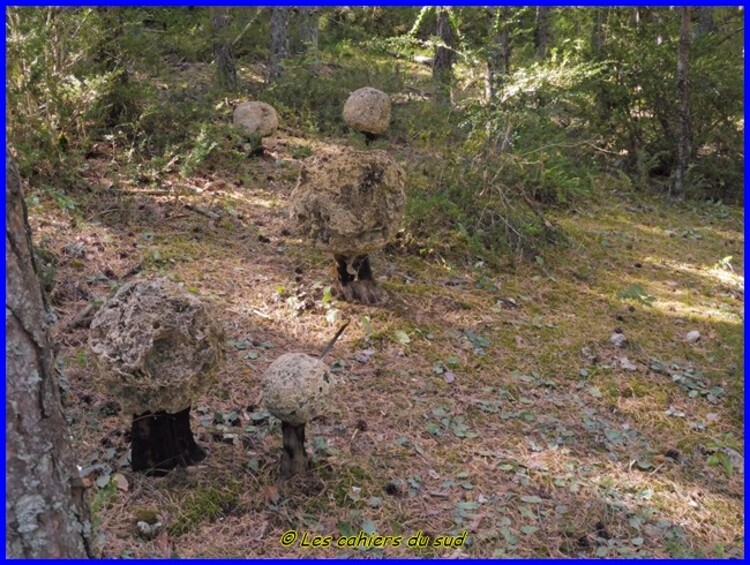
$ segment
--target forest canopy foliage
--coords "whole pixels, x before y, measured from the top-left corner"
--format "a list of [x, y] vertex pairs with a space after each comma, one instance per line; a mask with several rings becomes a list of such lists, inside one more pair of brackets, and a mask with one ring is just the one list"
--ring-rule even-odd
[[[440, 164], [411, 169], [409, 183], [420, 195], [409, 202], [413, 228], [436, 220], [466, 233], [480, 249], [498, 241], [520, 250], [544, 228], [533, 213], [515, 223], [507, 200], [517, 193], [537, 203], [567, 206], [596, 194], [603, 174], [618, 180], [622, 188], [673, 193], [678, 162], [681, 123], [678, 78], [681, 10], [664, 8], [452, 8], [447, 11], [452, 46], [438, 35], [436, 8], [336, 8], [318, 10], [319, 46], [314, 50], [298, 49], [283, 61], [284, 74], [268, 84], [270, 9], [231, 8], [220, 30], [213, 28], [209, 8], [9, 8], [8, 13], [7, 133], [24, 177], [58, 192], [80, 185], [80, 174], [98, 143], [110, 145], [117, 165], [142, 179], [155, 179], [154, 172], [178, 157], [185, 175], [208, 160], [228, 162], [227, 150], [236, 134], [228, 128], [227, 107], [244, 96], [269, 102], [280, 111], [283, 123], [304, 135], [344, 136], [348, 134], [339, 112], [349, 92], [368, 84], [390, 93], [396, 103], [390, 138], [397, 143], [441, 152]], [[743, 181], [743, 110], [742, 9], [691, 9], [688, 86], [690, 152], [682, 196], [741, 202]], [[174, 69], [213, 62], [215, 41], [230, 42], [242, 78], [234, 91], [218, 80], [204, 88], [193, 82], [174, 84]], [[451, 51], [450, 104], [440, 104], [429, 84], [417, 84], [405, 70], [417, 60], [428, 64], [441, 47]], [[498, 230], [508, 232], [509, 239], [496, 237]]]

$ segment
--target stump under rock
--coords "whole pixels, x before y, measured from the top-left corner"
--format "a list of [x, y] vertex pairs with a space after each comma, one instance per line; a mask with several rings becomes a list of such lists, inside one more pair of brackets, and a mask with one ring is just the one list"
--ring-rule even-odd
[[233, 124], [241, 129], [248, 134], [256, 134], [263, 138], [274, 134], [278, 128], [279, 122], [277, 113], [273, 107], [267, 103], [256, 101], [249, 101], [241, 104], [236, 107], [233, 114]]
[[347, 125], [356, 130], [370, 135], [368, 142], [374, 137], [383, 133], [389, 128], [391, 114], [391, 101], [387, 94], [377, 89], [370, 87], [365, 87], [352, 92], [344, 104], [343, 113], [343, 118]]
[[147, 412], [133, 417], [131, 425], [131, 468], [135, 471], [144, 471], [152, 475], [162, 475], [176, 467], [185, 467], [201, 461], [206, 457], [204, 450], [195, 442], [190, 425], [190, 407], [175, 414], [170, 414], [163, 411], [155, 413]]
[[333, 254], [337, 264], [337, 275], [342, 295], [348, 300], [377, 305], [385, 299], [385, 293], [376, 287], [368, 254], [380, 249], [393, 239], [402, 226], [405, 201], [404, 185], [405, 173], [395, 160], [383, 151], [361, 151], [345, 150], [335, 154], [321, 155], [306, 163], [301, 170], [298, 182], [292, 194], [291, 212], [301, 234], [318, 248]]
[[372, 305], [384, 302], [387, 297], [386, 293], [376, 285], [373, 275], [368, 255], [347, 256], [343, 255], [333, 255], [336, 261], [337, 275], [341, 293], [346, 301]]
[[132, 469], [150, 474], [162, 474], [177, 466], [185, 466], [203, 459], [204, 454], [193, 439], [189, 416], [191, 404], [211, 381], [222, 357], [221, 332], [203, 303], [195, 296], [176, 284], [165, 279], [131, 281], [120, 288], [115, 295], [104, 303], [91, 323], [90, 345], [102, 366], [108, 386], [125, 411], [133, 416], [131, 431], [132, 445]]

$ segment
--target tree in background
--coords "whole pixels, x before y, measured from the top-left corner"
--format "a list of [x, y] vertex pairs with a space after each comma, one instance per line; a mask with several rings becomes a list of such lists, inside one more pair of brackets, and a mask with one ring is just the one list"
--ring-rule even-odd
[[237, 77], [233, 46], [226, 34], [231, 18], [228, 8], [212, 7], [210, 13], [212, 28], [212, 41], [214, 60], [216, 66], [217, 80], [220, 87], [226, 90], [237, 90]]
[[123, 48], [123, 42], [126, 14], [124, 10], [112, 7], [97, 7], [96, 12], [100, 18], [101, 26], [108, 31], [98, 36], [98, 52], [95, 58], [102, 71], [112, 76], [111, 84], [100, 106], [105, 109], [105, 122], [110, 127], [127, 120], [132, 116], [131, 107], [127, 95], [130, 81], [130, 77], [126, 61], [127, 53]]
[[595, 59], [601, 59], [604, 42], [604, 30], [605, 12], [606, 8], [594, 8], [592, 30], [591, 45], [592, 57]]
[[45, 320], [45, 301], [32, 250], [31, 234], [19, 176], [14, 163], [6, 153], [6, 494], [6, 556], [28, 558], [91, 557], [91, 526], [88, 507], [83, 498], [83, 491], [73, 457], [54, 367], [54, 355]]
[[679, 51], [677, 67], [677, 88], [679, 103], [679, 124], [678, 155], [675, 176], [674, 194], [683, 198], [685, 190], [685, 180], [687, 171], [691, 158], [690, 120], [688, 71], [690, 40], [690, 7], [683, 7], [681, 11], [681, 19], [679, 39]]
[[270, 29], [270, 53], [269, 76], [269, 82], [274, 82], [281, 76], [283, 71], [282, 62], [289, 56], [290, 50], [289, 27], [289, 8], [271, 8]]
[[548, 53], [549, 47], [552, 42], [551, 29], [551, 14], [552, 8], [546, 7], [537, 7], [535, 17], [534, 42], [535, 52], [538, 59], [545, 59]]
[[312, 55], [316, 55], [318, 51], [319, 21], [321, 9], [317, 7], [298, 7], [293, 9], [293, 15], [291, 19], [291, 27], [292, 31], [290, 41], [291, 54], [296, 55], [308, 54]]
[[716, 23], [714, 17], [714, 9], [710, 7], [701, 7], [695, 8], [698, 18], [698, 22], [695, 28], [694, 39], [698, 39], [703, 36], [716, 32]]
[[450, 103], [451, 95], [451, 89], [453, 78], [453, 65], [455, 61], [455, 47], [456, 43], [454, 31], [451, 22], [449, 9], [445, 7], [437, 8], [437, 26], [436, 33], [440, 43], [436, 45], [433, 66], [433, 80], [435, 87], [436, 102], [445, 105]]

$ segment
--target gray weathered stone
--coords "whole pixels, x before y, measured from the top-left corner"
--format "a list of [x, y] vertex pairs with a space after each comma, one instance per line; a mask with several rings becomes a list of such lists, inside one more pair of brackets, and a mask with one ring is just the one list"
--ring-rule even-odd
[[258, 134], [262, 137], [266, 137], [274, 134], [278, 128], [279, 122], [277, 113], [273, 107], [266, 103], [257, 101], [249, 101], [241, 104], [236, 107], [233, 116], [233, 123], [247, 133], [252, 134]]
[[377, 135], [385, 132], [389, 127], [391, 115], [391, 101], [387, 94], [377, 89], [370, 87], [364, 87], [350, 94], [344, 105], [343, 112], [343, 120], [352, 128], [359, 131]]
[[204, 304], [195, 296], [175, 283], [164, 279], [132, 281], [121, 287], [115, 295], [103, 304], [91, 323], [90, 346], [104, 366], [112, 392], [117, 396], [124, 410], [133, 414], [164, 412], [175, 414], [189, 407], [191, 403], [210, 382], [222, 356], [221, 333]]
[[395, 160], [383, 151], [361, 151], [345, 150], [335, 154], [321, 155], [305, 163], [291, 197], [292, 203], [291, 211], [301, 233], [318, 248], [335, 254], [348, 255], [366, 254], [378, 250], [391, 240], [402, 227], [405, 199], [404, 187], [405, 173]]
[[266, 370], [263, 377], [263, 394], [264, 402], [269, 412], [283, 421], [295, 425], [305, 424], [327, 410], [333, 385], [333, 376], [325, 363], [315, 357], [301, 353], [286, 353], [274, 361]]

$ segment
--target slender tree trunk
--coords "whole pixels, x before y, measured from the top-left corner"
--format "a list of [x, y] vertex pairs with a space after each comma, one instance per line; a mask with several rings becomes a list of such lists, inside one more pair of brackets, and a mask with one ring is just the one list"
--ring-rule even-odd
[[232, 43], [226, 35], [231, 18], [229, 12], [228, 8], [211, 7], [210, 12], [212, 27], [213, 42], [212, 40], [214, 60], [216, 65], [217, 75], [217, 80], [220, 87], [227, 90], [237, 90], [237, 77], [234, 53]]
[[600, 60], [602, 57], [602, 52], [604, 44], [604, 14], [606, 8], [599, 7], [594, 9], [594, 17], [592, 29], [592, 37], [591, 39], [592, 53], [595, 60]]
[[691, 155], [689, 99], [689, 74], [688, 70], [690, 42], [690, 7], [682, 7], [677, 75], [677, 86], [679, 102], [679, 126], [678, 161], [675, 177], [674, 192], [677, 197], [683, 197], [685, 190], [685, 179]]
[[698, 22], [695, 29], [694, 38], [695, 39], [708, 35], [716, 31], [716, 26], [714, 18], [714, 8], [708, 7], [701, 7], [697, 8]]
[[550, 26], [551, 12], [552, 8], [546, 7], [536, 7], [536, 21], [534, 31], [534, 42], [536, 55], [540, 59], [546, 58], [551, 40], [551, 31]]
[[510, 34], [510, 22], [511, 12], [508, 6], [500, 8], [494, 8], [493, 36], [487, 59], [488, 70], [487, 81], [487, 97], [490, 104], [496, 103], [498, 96], [504, 85], [510, 73], [510, 57], [511, 53]]
[[443, 44], [436, 47], [433, 66], [433, 81], [435, 86], [436, 100], [439, 104], [450, 104], [451, 89], [453, 74], [453, 65], [455, 61], [455, 42], [454, 35], [450, 20], [448, 8], [442, 7], [437, 9], [437, 35]]
[[[591, 41], [592, 60], [601, 62], [604, 58], [605, 42], [605, 17], [607, 8], [599, 7], [594, 9], [594, 15], [592, 24]], [[604, 80], [596, 82], [595, 91], [599, 120], [600, 124], [607, 124], [611, 118], [613, 107], [611, 100], [609, 81]]]
[[54, 353], [45, 322], [45, 303], [32, 251], [30, 231], [18, 173], [10, 157], [6, 154], [6, 484], [6, 556], [26, 558], [90, 557], [91, 522], [70, 444], [57, 381], [54, 371]]
[[271, 52], [269, 70], [269, 82], [274, 82], [280, 77], [283, 71], [282, 62], [289, 56], [289, 8], [272, 8], [271, 13], [270, 29], [271, 41]]
[[292, 25], [291, 52], [295, 55], [308, 54], [313, 55], [317, 54], [318, 48], [318, 28], [320, 12], [320, 8], [316, 7], [299, 7], [294, 9], [294, 16], [292, 19]]

